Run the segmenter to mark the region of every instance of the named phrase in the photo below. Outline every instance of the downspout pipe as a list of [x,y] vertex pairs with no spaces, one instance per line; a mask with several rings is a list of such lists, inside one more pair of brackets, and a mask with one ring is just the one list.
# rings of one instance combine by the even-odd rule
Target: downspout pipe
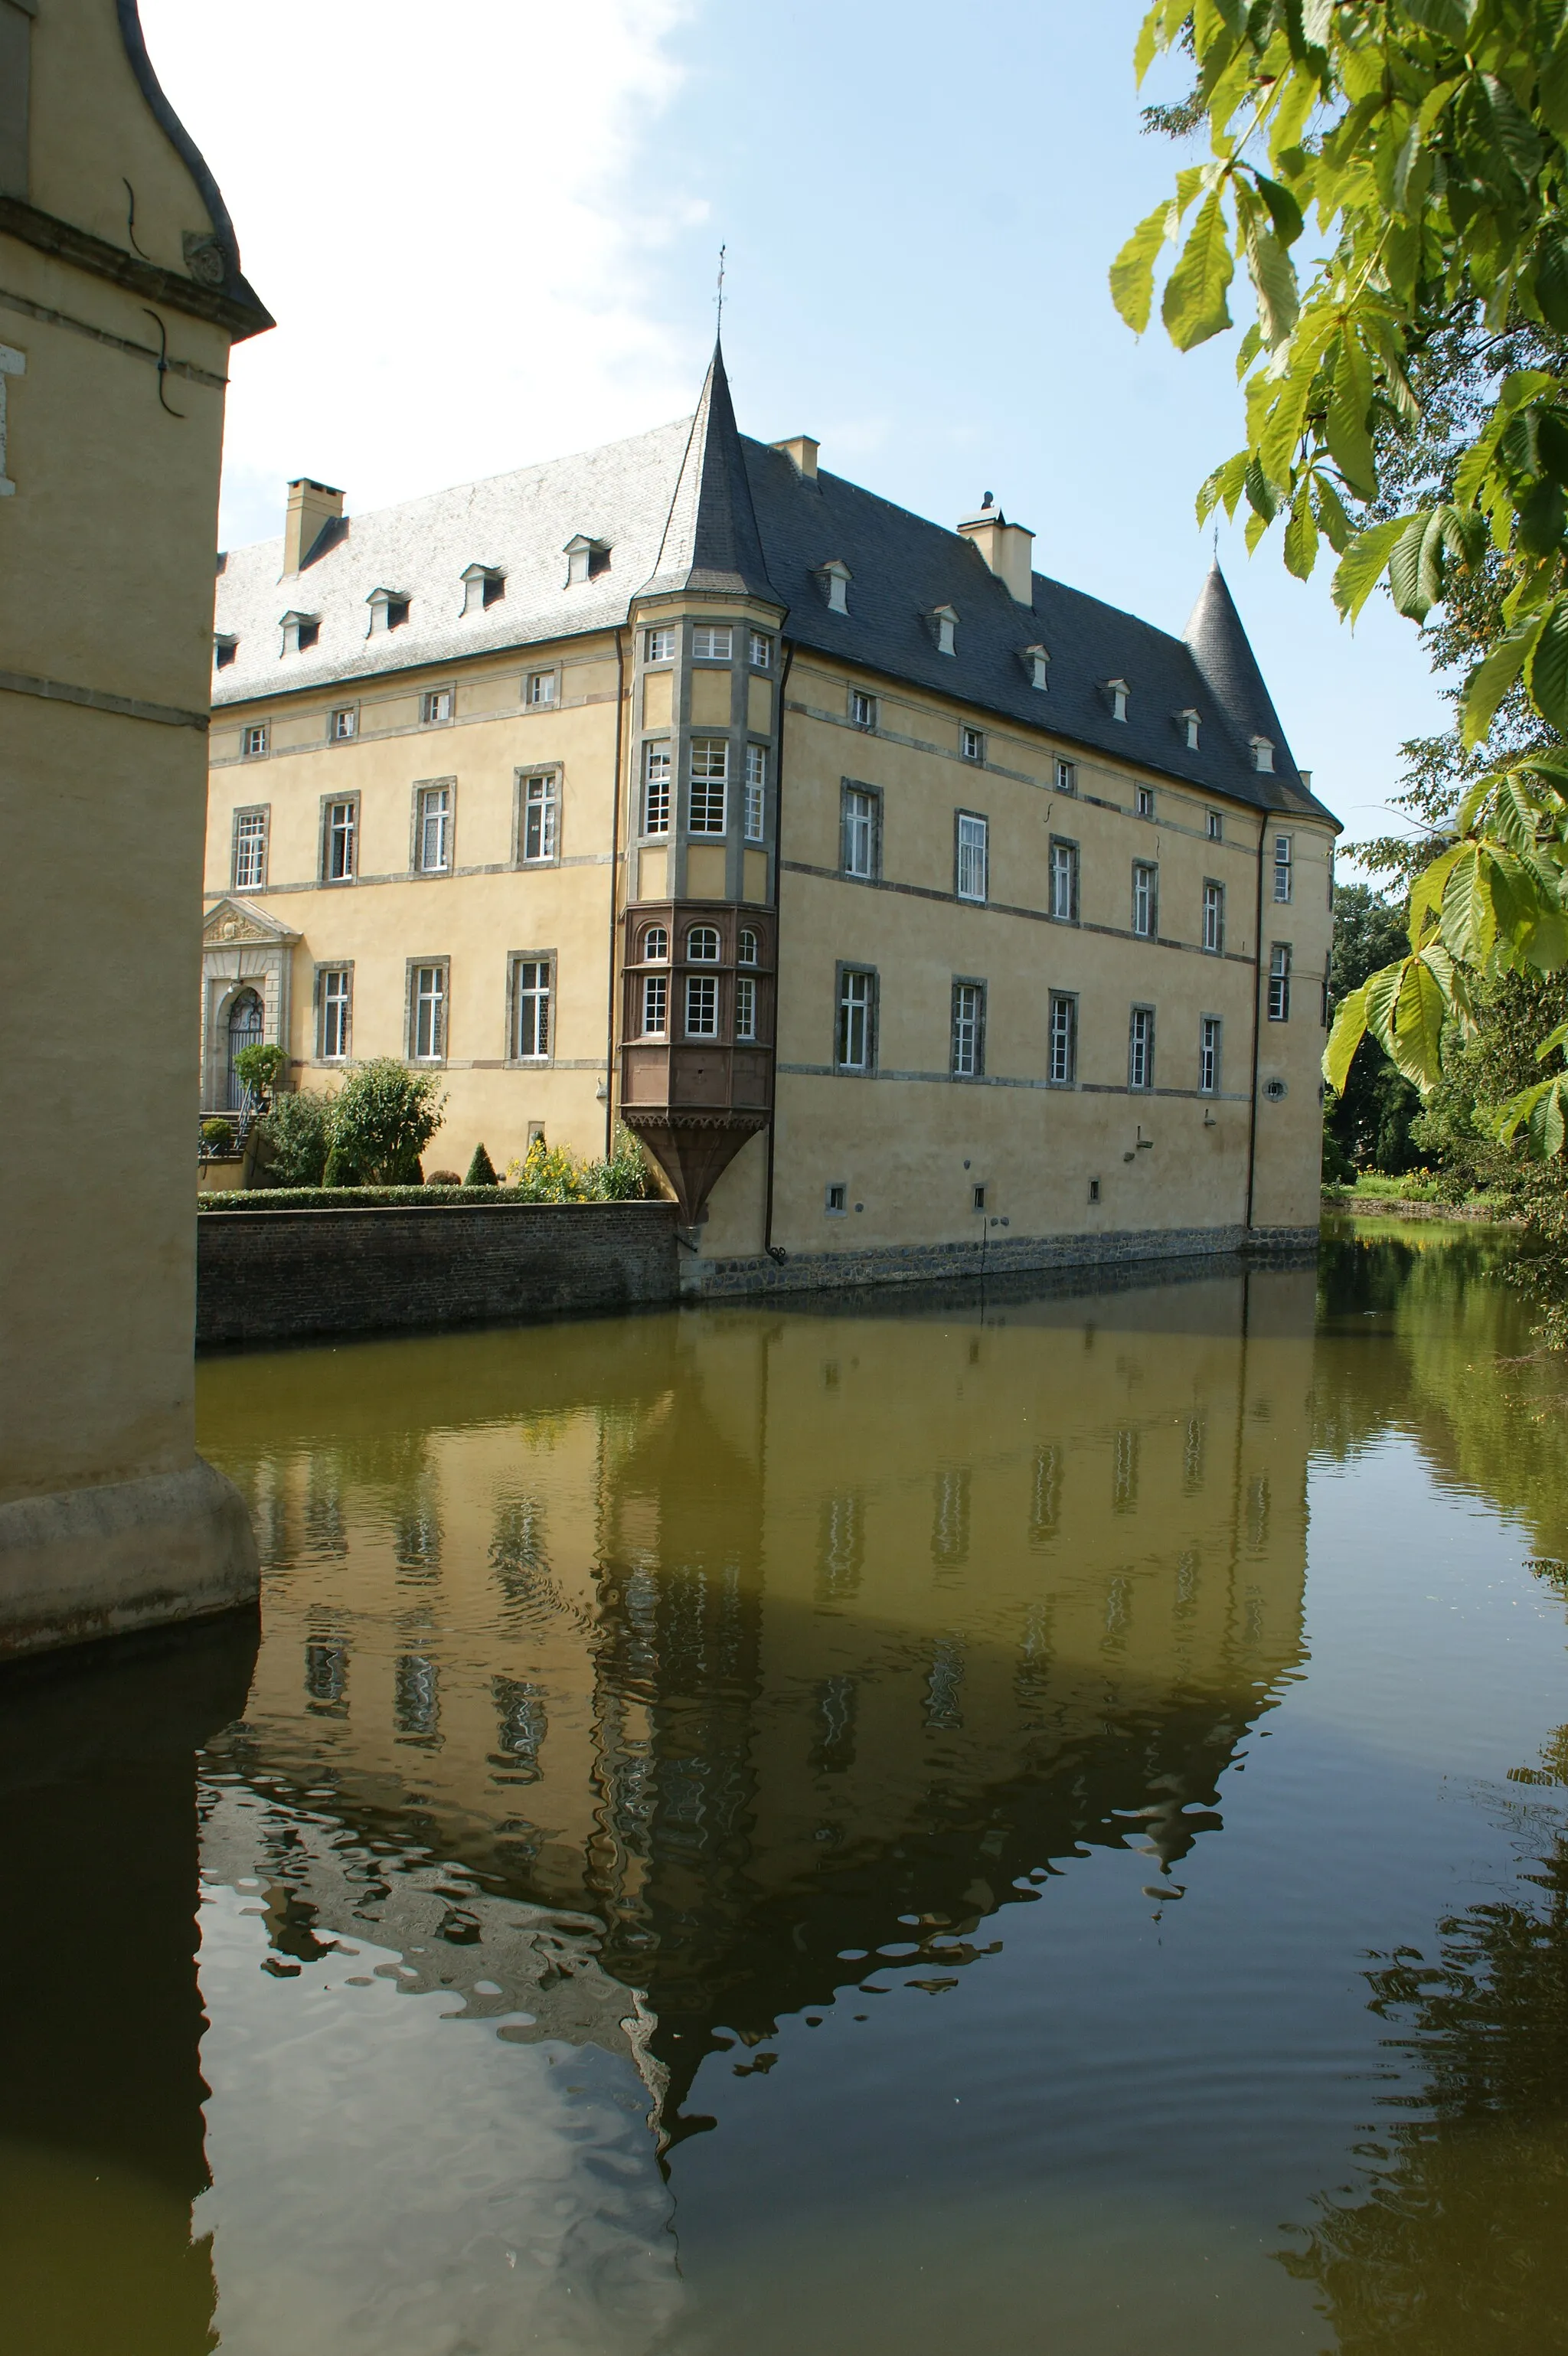
[[618,627],[615,634],[617,669],[617,690],[612,843],[608,973],[606,1092],[604,1153],[607,1162],[613,1150],[615,1105],[617,1011],[618,982],[620,820],[625,781],[623,776],[625,703],[625,660],[624,632]]
[[784,1251],[774,1246],[773,1236],[774,1204],[774,1169],[777,1109],[777,1055],[782,993],[782,861],[784,771],[785,695],[795,651],[793,640],[784,643],[784,658],[778,688],[778,758],[775,773],[774,915],[773,1107],[767,1131],[763,1249],[766,1256],[782,1262]]
[[1261,1046],[1262,995],[1265,984],[1262,956],[1262,922],[1264,901],[1264,851],[1268,830],[1267,811],[1260,815],[1257,846],[1257,869],[1254,921],[1254,972],[1245,1217],[1245,1230],[1251,1235],[1254,1222],[1255,1165]]

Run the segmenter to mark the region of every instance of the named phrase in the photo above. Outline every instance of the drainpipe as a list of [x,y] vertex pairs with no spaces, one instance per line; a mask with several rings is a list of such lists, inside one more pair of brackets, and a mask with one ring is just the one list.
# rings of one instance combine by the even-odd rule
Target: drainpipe
[[623,631],[617,627],[615,637],[617,667],[617,692],[612,844],[610,911],[605,1133],[604,1153],[607,1161],[612,1151],[615,1105],[615,1054],[617,989],[619,823],[624,781],[623,776],[624,702],[624,647]]
[[785,1254],[773,1246],[774,1163],[777,1109],[777,1061],[782,991],[782,868],[784,758],[786,690],[795,651],[793,641],[786,641],[778,690],[778,758],[775,773],[775,932],[774,1063],[774,1102],[767,1130],[764,1228],[764,1254],[781,1262]]
[[1256,1137],[1261,1045],[1261,1001],[1264,983],[1262,958],[1262,915],[1264,904],[1264,848],[1267,837],[1267,810],[1260,813],[1257,850],[1257,873],[1254,922],[1254,975],[1245,1220],[1245,1228],[1250,1235],[1253,1225]]

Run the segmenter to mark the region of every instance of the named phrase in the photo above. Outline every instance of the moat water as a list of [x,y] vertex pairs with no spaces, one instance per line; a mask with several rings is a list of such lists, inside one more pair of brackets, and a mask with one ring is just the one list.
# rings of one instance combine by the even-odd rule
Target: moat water
[[719,1310],[215,1360],[200,1369],[201,1444],[252,1503],[266,1563],[261,1637],[244,1621],[0,1684],[0,2347],[13,2356],[883,2356],[978,2346],[999,2356],[1499,2356],[1568,2343],[1568,1367],[1532,1352],[1499,1235],[1429,1226],[1334,1234],[1316,1269],[1134,1270],[1124,1282]]

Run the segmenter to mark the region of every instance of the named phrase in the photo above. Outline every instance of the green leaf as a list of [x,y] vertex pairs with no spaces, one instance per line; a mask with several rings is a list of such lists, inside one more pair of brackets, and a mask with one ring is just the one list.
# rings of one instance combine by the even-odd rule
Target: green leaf
[[1141,335],[1147,327],[1152,303],[1155,265],[1164,240],[1171,206],[1164,201],[1142,221],[1124,245],[1111,267],[1109,280],[1113,299],[1120,315],[1136,334]]
[[1462,47],[1465,43],[1474,3],[1466,5],[1466,0],[1404,0],[1404,14],[1428,30]]
[[1279,510],[1280,496],[1276,487],[1268,480],[1256,458],[1251,458],[1245,466],[1243,478],[1243,487],[1250,507],[1267,522],[1272,522]]
[[1410,618],[1424,621],[1433,600],[1424,595],[1421,576],[1421,560],[1430,518],[1426,511],[1411,518],[1391,549],[1388,568],[1391,594],[1397,611]]
[[1285,532],[1285,557],[1287,569],[1298,578],[1305,579],[1310,575],[1316,561],[1317,541],[1317,525],[1312,509],[1310,479],[1307,478],[1300,484]]
[[1301,236],[1304,225],[1302,210],[1295,196],[1283,183],[1254,170],[1254,184],[1268,210],[1276,234],[1283,244],[1288,247]]
[[1538,114],[1559,140],[1568,140],[1568,38],[1560,36],[1556,48],[1541,70],[1537,85],[1536,102]]
[[1301,14],[1301,29],[1303,41],[1309,47],[1324,49],[1328,47],[1336,0],[1302,0]]
[[1524,670],[1526,687],[1538,711],[1559,735],[1568,735],[1568,598],[1559,598],[1543,616],[1540,631],[1527,657]]
[[1155,0],[1141,24],[1135,48],[1135,70],[1136,82],[1140,85],[1162,42],[1160,37],[1163,27],[1164,8],[1163,0]]
[[1544,1061],[1551,1053],[1568,1044],[1568,1021],[1555,1028],[1540,1044],[1535,1051],[1536,1061]]
[[1200,525],[1206,522],[1217,505],[1223,504],[1227,515],[1233,517],[1249,463],[1249,454],[1243,450],[1235,454],[1210,475],[1200,487],[1196,503],[1197,519]]
[[1225,295],[1234,270],[1220,195],[1212,191],[1202,204],[1180,257],[1168,280],[1162,305],[1162,317],[1178,349],[1189,350],[1232,325]]
[[1373,498],[1377,489],[1377,470],[1369,425],[1373,389],[1372,362],[1354,335],[1348,329],[1342,337],[1335,369],[1327,425],[1328,446],[1352,490],[1363,498]]
[[1317,472],[1314,478],[1319,524],[1337,555],[1343,555],[1354,536],[1354,528],[1333,484],[1326,475]]
[[1538,248],[1534,269],[1533,286],[1536,301],[1546,322],[1560,332],[1568,333],[1568,243],[1560,233],[1548,232]]
[[1367,1028],[1367,990],[1365,985],[1351,992],[1339,1005],[1322,1060],[1322,1071],[1331,1086],[1342,1094],[1352,1060]]
[[1249,273],[1258,307],[1258,319],[1264,342],[1272,351],[1286,341],[1296,326],[1298,315],[1298,293],[1296,273],[1284,243],[1253,219],[1246,223],[1245,249]]
[[1441,1075],[1441,1046],[1444,1029],[1449,1014],[1449,997],[1434,969],[1430,952],[1407,960],[1392,1010],[1391,1053],[1402,1072],[1420,1088],[1428,1089]]
[[1545,617],[1537,614],[1508,633],[1470,674],[1465,688],[1462,707],[1462,736],[1467,750],[1487,735],[1498,709],[1518,680]]
[[1543,153],[1539,136],[1506,82],[1495,74],[1484,72],[1478,77],[1489,105],[1494,133],[1499,149],[1520,181],[1528,184],[1541,168]]
[[1392,552],[1409,527],[1409,519],[1399,517],[1380,523],[1358,534],[1340,559],[1332,585],[1333,598],[1342,618],[1354,622],[1387,567]]

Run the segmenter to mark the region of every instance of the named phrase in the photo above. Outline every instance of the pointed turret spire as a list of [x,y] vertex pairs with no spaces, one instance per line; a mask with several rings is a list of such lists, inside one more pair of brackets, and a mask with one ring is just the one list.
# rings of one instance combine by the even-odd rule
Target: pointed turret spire
[[1279,720],[1216,556],[1183,635],[1202,676],[1244,743],[1253,738],[1265,738],[1276,752],[1276,768],[1289,777],[1295,768]]
[[642,594],[692,590],[763,596],[782,607],[784,604],[769,580],[720,343],[716,342],[667,521],[657,563]]

